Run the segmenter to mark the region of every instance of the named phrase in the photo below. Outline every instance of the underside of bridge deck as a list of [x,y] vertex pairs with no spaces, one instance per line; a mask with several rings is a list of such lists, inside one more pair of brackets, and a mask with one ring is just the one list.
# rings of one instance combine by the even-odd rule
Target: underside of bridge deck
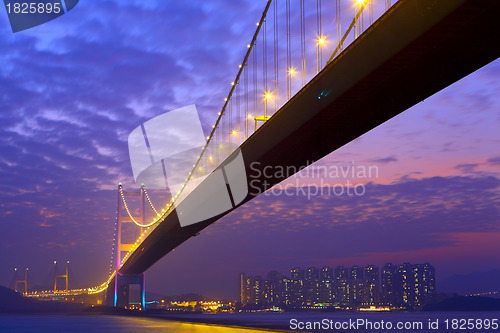
[[[496,17],[500,11],[500,0],[401,0],[396,4],[326,67],[240,147],[248,171],[250,163],[256,162],[261,166],[303,166],[307,163],[318,160],[444,88],[494,60],[500,56],[500,20]],[[173,249],[227,213],[216,216],[202,222],[185,227],[180,226],[175,209],[144,241],[119,270],[125,274],[140,274]],[[256,184],[263,184],[264,180],[271,184],[278,184],[283,178],[272,177],[264,179],[248,173],[249,180],[257,179]],[[240,205],[256,197],[253,190]]]

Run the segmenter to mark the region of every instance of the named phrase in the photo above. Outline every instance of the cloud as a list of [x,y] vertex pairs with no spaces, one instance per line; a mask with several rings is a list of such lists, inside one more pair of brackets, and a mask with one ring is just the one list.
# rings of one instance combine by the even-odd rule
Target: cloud
[[497,157],[492,157],[487,160],[487,162],[493,165],[500,165],[500,156],[495,156]]
[[393,156],[389,156],[384,158],[378,158],[371,161],[375,163],[380,163],[384,164],[392,162],[396,162],[399,160],[395,157]]
[[474,173],[476,168],[480,165],[475,163],[473,164],[461,164],[454,167],[458,170],[459,170],[464,173]]

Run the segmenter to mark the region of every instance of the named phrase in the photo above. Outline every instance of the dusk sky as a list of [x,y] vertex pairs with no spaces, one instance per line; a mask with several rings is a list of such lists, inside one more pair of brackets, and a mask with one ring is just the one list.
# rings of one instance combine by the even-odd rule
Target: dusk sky
[[[127,138],[130,132],[145,121],[170,110],[196,103],[205,130],[209,130],[221,108],[266,2],[250,0],[171,1],[153,0],[82,0],[72,11],[53,21],[13,35],[5,11],[0,10],[0,223],[3,237],[0,246],[0,284],[10,286],[15,267],[30,267],[31,285],[45,283],[55,261],[71,261],[70,287],[89,287],[107,280],[113,240],[118,183],[123,183],[126,190],[136,189],[128,154]],[[382,265],[388,262],[432,263],[436,268],[438,281],[454,275],[500,269],[500,64],[497,60],[392,119],[324,158],[314,166],[375,166],[379,174],[364,179],[322,179],[327,185],[350,182],[365,185],[366,193],[362,196],[318,195],[308,198],[301,194],[289,196],[266,193],[218,221],[162,259],[145,274],[147,291],[167,295],[196,292],[207,296],[237,298],[239,272],[264,275],[273,268],[287,274],[293,266]],[[319,185],[318,177],[288,179],[291,184]],[[325,30],[334,31],[333,21],[325,18]],[[307,15],[316,16],[312,8]]]

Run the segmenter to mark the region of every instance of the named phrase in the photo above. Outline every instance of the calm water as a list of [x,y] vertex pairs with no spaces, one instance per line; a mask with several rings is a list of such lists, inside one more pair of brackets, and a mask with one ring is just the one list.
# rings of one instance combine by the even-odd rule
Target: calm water
[[169,332],[173,333],[180,332],[189,332],[194,333],[201,332],[234,333],[244,332],[248,333],[249,329],[241,329],[229,327],[201,324],[175,322],[162,319],[96,315],[24,315],[8,316],[0,315],[0,333],[18,332],[25,333],[65,332],[78,333],[92,333],[96,332],[117,333],[134,333]]
[[[500,317],[500,312],[395,312],[373,313],[347,312],[337,312],[335,313],[268,313],[256,314],[252,313],[231,315],[186,315],[185,317],[193,320],[200,319],[209,320],[216,323],[228,323],[234,325],[257,326],[281,329],[290,329],[290,322],[295,319],[295,331],[301,331],[299,321],[305,326],[307,322],[328,322],[328,328],[311,329],[307,331],[324,332],[355,332],[359,333],[378,332],[420,332],[424,333],[437,332],[500,332]],[[335,324],[340,325],[344,323],[356,322],[358,320],[363,320],[372,324],[372,329],[362,326],[354,328],[349,325],[347,329],[335,328]],[[467,328],[467,319],[472,319],[479,327],[482,323],[483,329]],[[395,326],[399,323],[410,325],[413,328],[399,329]],[[495,318],[499,328],[494,329],[491,324]],[[490,323],[489,329],[484,329],[484,325]],[[387,329],[389,321],[393,328]],[[429,328],[429,322],[433,322],[433,327]],[[436,321],[439,325],[434,329]],[[381,326],[382,320],[385,325]],[[445,325],[448,319],[448,326]]]
[[[0,316],[0,332],[27,332],[31,333],[58,332],[84,333],[97,332],[105,332],[110,333],[119,332],[132,333],[143,332],[147,333],[152,332],[214,332],[225,333],[254,332],[265,331],[254,327],[267,327],[279,329],[289,329],[291,320],[295,320],[297,326],[311,322],[322,322],[342,323],[351,321],[364,320],[374,326],[371,330],[361,326],[356,328],[338,329],[324,329],[301,330],[297,327],[296,331],[339,332],[421,332],[425,333],[434,332],[500,332],[500,328],[477,329],[477,327],[466,329],[467,324],[460,329],[452,329],[452,319],[461,320],[474,319],[475,323],[486,323],[486,319],[500,321],[500,312],[447,312],[445,313],[270,313],[222,315],[194,315],[162,316],[184,320],[201,320],[211,322],[211,324],[180,322],[155,318],[94,315],[4,315]],[[421,328],[414,326],[416,328],[400,329],[393,327],[392,329],[382,328],[375,329],[375,325],[381,325],[382,320],[386,326],[389,321],[394,327],[398,323],[422,324]],[[439,322],[439,329],[429,329],[429,322]],[[239,325],[244,326],[254,326],[252,330],[234,327]],[[448,329],[446,329],[445,320],[449,322]]]

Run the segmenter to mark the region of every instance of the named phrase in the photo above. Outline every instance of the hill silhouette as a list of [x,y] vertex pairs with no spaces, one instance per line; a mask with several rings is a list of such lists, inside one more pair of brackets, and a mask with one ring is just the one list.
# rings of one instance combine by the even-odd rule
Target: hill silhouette
[[25,297],[11,289],[1,286],[0,287],[0,313],[52,313],[75,312],[79,312],[83,310],[85,306],[81,304],[65,302],[47,301],[41,301],[34,299]]
[[435,304],[429,304],[424,307],[423,311],[468,311],[466,312],[475,311],[500,311],[500,299],[496,299],[487,297],[470,297],[460,296],[447,299],[439,303]]

